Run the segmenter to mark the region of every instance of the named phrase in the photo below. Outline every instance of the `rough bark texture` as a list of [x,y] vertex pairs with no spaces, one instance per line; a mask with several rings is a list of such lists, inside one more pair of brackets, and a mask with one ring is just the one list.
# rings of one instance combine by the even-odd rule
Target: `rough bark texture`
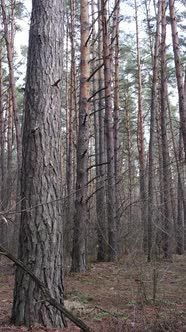
[[[23,160],[22,165],[21,188],[22,207],[19,246],[19,258],[45,285],[49,289],[50,293],[59,303],[63,304],[63,275],[62,252],[62,234],[61,201],[56,201],[61,195],[60,176],[61,172],[60,163],[61,156],[60,151],[60,108],[60,88],[56,83],[62,76],[63,32],[63,0],[33,0],[33,4],[30,29],[26,85],[25,92],[25,114],[23,134]],[[16,274],[12,315],[12,322],[17,325],[25,325],[29,326],[36,322],[48,326],[63,326],[62,316],[52,307],[45,304],[42,300],[41,292],[37,285],[18,267]]]
[[117,256],[117,245],[116,222],[116,198],[115,183],[114,160],[114,144],[113,127],[112,108],[111,85],[111,60],[110,41],[108,28],[106,4],[104,0],[101,0],[102,25],[103,31],[103,50],[104,68],[105,90],[105,126],[106,136],[107,154],[108,170],[107,168],[108,186],[108,200],[107,204],[108,220],[108,259],[113,262]]
[[81,0],[80,5],[81,38],[81,52],[80,75],[80,92],[79,115],[79,129],[77,145],[77,168],[76,197],[75,204],[74,227],[73,239],[72,260],[72,265],[71,270],[75,272],[82,272],[86,270],[85,243],[85,237],[87,221],[87,194],[88,172],[88,156],[89,134],[89,100],[88,102],[89,94],[89,84],[88,80],[89,76],[89,44],[88,40],[89,34],[89,6],[87,0]]
[[174,0],[169,0],[170,19],[171,21],[172,36],[173,44],[174,58],[176,74],[178,92],[179,100],[179,104],[180,122],[180,126],[183,138],[185,157],[185,161],[186,159],[186,110],[185,103],[184,88],[183,73],[180,54],[180,50],[178,34],[177,27],[176,16],[174,4]]

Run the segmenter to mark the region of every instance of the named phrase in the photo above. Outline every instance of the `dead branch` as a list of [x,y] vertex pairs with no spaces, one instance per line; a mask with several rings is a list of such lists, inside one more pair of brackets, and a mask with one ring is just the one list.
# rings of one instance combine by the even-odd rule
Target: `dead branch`
[[103,165],[107,165],[110,163],[108,162],[103,162],[105,163],[96,164],[92,165],[87,168],[87,172],[88,171],[93,168],[95,167],[99,167]]
[[91,96],[89,97],[88,102],[90,102],[93,97],[100,92],[106,89],[104,88],[106,87],[102,88],[97,91]]
[[87,81],[91,81],[90,80],[96,73],[98,71],[104,66],[104,63],[103,63],[99,65],[93,72],[89,77],[87,80]]
[[22,269],[32,278],[42,291],[46,301],[50,303],[53,307],[57,308],[60,312],[77,326],[83,330],[81,331],[88,332],[94,332],[91,328],[87,326],[84,322],[75,316],[68,310],[65,307],[59,303],[51,296],[49,291],[38,277],[36,277],[34,273],[27,268],[23,263],[10,253],[7,250],[7,249],[0,245],[0,255],[4,255],[12,261],[18,266]]

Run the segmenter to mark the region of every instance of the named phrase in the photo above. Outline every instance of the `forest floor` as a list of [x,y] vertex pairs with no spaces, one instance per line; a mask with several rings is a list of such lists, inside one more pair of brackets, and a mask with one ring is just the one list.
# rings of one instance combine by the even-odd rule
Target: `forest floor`
[[[174,256],[174,263],[160,261],[153,263],[146,263],[143,258],[132,255],[124,256],[118,263],[98,263],[90,265],[88,272],[80,274],[67,274],[65,278],[65,306],[92,328],[96,332],[146,332],[162,332],[166,331],[173,332],[186,332],[186,255],[182,256]],[[29,329],[22,327],[11,326],[9,322],[12,303],[14,280],[14,266],[3,256],[0,262],[0,332],[24,332],[28,331],[37,332],[41,332],[45,331],[52,332],[69,331],[73,332],[81,331],[70,322],[68,328],[64,330],[58,329],[48,329],[40,326],[36,326]]]

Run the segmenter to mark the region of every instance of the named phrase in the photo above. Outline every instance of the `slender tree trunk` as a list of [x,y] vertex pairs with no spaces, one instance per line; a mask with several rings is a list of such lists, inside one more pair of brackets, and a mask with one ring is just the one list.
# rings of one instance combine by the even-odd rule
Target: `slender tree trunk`
[[142,99],[142,87],[141,66],[140,51],[139,38],[138,17],[137,3],[136,0],[135,1],[135,9],[136,31],[136,48],[137,56],[138,78],[138,113],[137,134],[137,142],[139,157],[140,180],[140,194],[141,216],[141,220],[143,227],[143,245],[144,251],[146,254],[147,250],[147,215],[146,206],[147,208],[146,199],[146,193],[145,172],[145,167],[144,146],[144,135],[143,120]]
[[7,120],[8,122],[7,142],[7,150],[8,154],[7,159],[7,170],[8,174],[11,174],[12,168],[11,170],[12,164],[12,147],[13,139],[12,135],[13,131],[13,119],[12,98],[12,94],[10,89],[9,88],[8,99],[7,108],[8,118]]
[[74,223],[73,243],[72,256],[72,264],[71,271],[78,272],[82,272],[86,270],[85,244],[85,240],[87,220],[87,194],[88,172],[88,162],[89,128],[89,108],[90,108],[88,99],[89,97],[89,60],[90,54],[88,36],[89,38],[89,5],[87,0],[81,0],[80,5],[80,12],[81,34],[81,53],[80,76],[80,92],[79,115],[79,128],[77,146],[77,171],[76,194],[75,206]]
[[10,4],[11,14],[11,29],[9,32],[8,23],[7,12],[4,0],[1,0],[1,4],[3,21],[4,34],[7,52],[8,63],[9,69],[9,80],[12,97],[12,102],[14,118],[14,121],[16,133],[17,157],[18,169],[18,177],[20,176],[19,171],[20,173],[21,163],[21,153],[22,155],[21,146],[21,131],[19,119],[18,114],[18,110],[16,98],[16,89],[14,73],[14,50],[15,20],[15,7],[14,0],[11,0]]
[[152,34],[150,26],[150,19],[149,15],[150,9],[150,0],[149,3],[149,7],[147,1],[148,0],[145,0],[144,4],[145,6],[146,17],[147,23],[147,28],[149,40],[149,43],[151,55],[151,59],[153,60],[153,49]]
[[[160,256],[160,255],[162,248],[162,229],[163,219],[162,221],[164,214],[164,197],[163,176],[163,155],[162,150],[161,119],[161,97],[160,92],[158,95],[157,102],[156,123],[157,142],[158,148],[158,161],[159,165],[158,169],[159,181],[159,188],[156,189],[157,194],[156,195],[157,199],[158,213],[158,218],[156,218],[156,222],[154,231],[155,233],[155,252],[156,256]],[[160,86],[159,87],[159,91],[161,91]],[[158,194],[159,191],[159,196]]]
[[[105,178],[104,165],[103,165],[105,161],[104,156],[104,111],[103,107],[104,93],[102,89],[104,85],[103,69],[102,67],[93,75],[93,94],[99,91],[99,98],[95,95],[93,104],[94,120],[95,149],[95,162],[97,166],[96,169],[96,216],[97,220],[96,221],[97,239],[98,243],[97,256],[97,261],[106,261],[107,257],[107,234],[106,229],[105,206]],[[95,21],[95,17],[96,7],[92,1],[92,25],[93,23],[92,36],[93,43],[92,50],[92,56],[94,60],[92,68],[92,71],[95,72],[98,66],[101,66],[103,62],[102,58],[103,56],[102,52],[103,50],[102,33],[102,29],[100,19],[98,20],[98,24],[99,38],[97,44],[95,43],[96,37]],[[99,61],[97,62],[96,60],[99,56]],[[97,5],[100,6],[100,4]]]
[[[99,75],[98,79],[99,81],[99,102],[98,106],[99,110],[98,114],[99,134],[99,162],[101,166],[99,168],[99,176],[98,181],[100,189],[98,192],[97,203],[97,230],[98,242],[97,261],[106,261],[107,257],[107,239],[108,239],[107,235],[106,214],[106,190],[105,186],[106,168],[104,164],[106,162],[105,147],[105,135],[104,120],[105,114],[104,91],[104,71],[102,66],[98,73]],[[99,67],[103,62],[103,39],[102,22],[100,17],[98,21],[99,36],[98,45]],[[98,7],[99,13],[101,10],[101,4],[98,0]]]
[[69,34],[70,38],[71,60],[70,76],[69,99],[69,105],[67,117],[68,117],[68,147],[67,152],[68,150],[67,157],[67,193],[68,199],[67,197],[66,230],[66,235],[65,242],[68,247],[67,249],[67,253],[70,253],[72,248],[72,243],[71,243],[73,223],[74,209],[74,193],[73,195],[74,187],[74,130],[75,107],[76,99],[76,86],[75,81],[76,70],[75,57],[75,5],[74,0],[70,0],[70,23]]
[[0,139],[1,145],[0,143],[1,155],[1,160],[0,165],[1,169],[0,178],[1,179],[0,182],[1,187],[0,192],[0,210],[3,209],[3,203],[4,199],[3,199],[5,187],[4,188],[5,174],[5,160],[4,156],[5,152],[5,126],[3,104],[3,81],[2,62],[2,50],[0,45]]
[[128,94],[126,97],[126,125],[127,143],[126,141],[127,147],[127,158],[128,176],[128,203],[129,207],[128,208],[128,230],[129,234],[131,233],[132,225],[132,158],[131,154],[132,150],[131,143],[131,123],[129,107],[128,102]]
[[[176,235],[176,250],[177,254],[182,255],[184,252],[184,218],[186,211],[186,205],[184,192],[183,185],[183,181],[181,176],[180,167],[178,167],[178,174],[177,193],[177,216]],[[183,159],[182,158],[182,138],[181,133],[180,131],[179,144],[179,160]]]
[[12,92],[10,88],[9,87],[7,98],[7,173],[6,182],[5,199],[5,203],[6,207],[10,207],[11,201],[11,197],[13,193],[13,188],[12,183],[13,185],[12,166],[12,160],[13,140],[13,117]]
[[178,93],[179,99],[179,104],[180,122],[180,126],[183,138],[184,145],[185,159],[186,161],[186,113],[185,100],[186,96],[184,94],[184,90],[183,73],[180,54],[180,50],[178,34],[177,28],[176,15],[175,11],[174,0],[169,0],[170,19],[171,21],[172,38],[173,44],[174,57],[176,74],[177,84]]
[[106,4],[104,0],[101,0],[102,25],[103,33],[103,53],[104,69],[105,91],[105,126],[106,134],[107,154],[107,158],[108,166],[107,170],[108,184],[108,204],[107,208],[108,218],[108,260],[112,261],[116,260],[117,256],[117,245],[116,222],[116,198],[115,183],[114,160],[114,144],[113,127],[112,108],[111,85],[111,61],[110,42],[108,26],[107,19],[108,19],[107,14]]
[[169,153],[167,137],[167,81],[166,58],[166,7],[165,0],[162,0],[162,18],[161,25],[162,29],[161,34],[161,126],[162,148],[163,170],[163,189],[164,195],[163,222],[163,232],[162,236],[163,240],[163,246],[164,258],[171,259],[172,255],[172,222],[171,209],[170,186],[170,181],[169,158]]
[[[184,249],[184,215],[186,212],[186,203],[184,191],[184,182],[182,178],[181,166],[180,162],[182,159],[182,135],[180,130],[179,133],[179,143],[178,154],[174,135],[173,128],[172,120],[170,110],[170,105],[169,107],[169,119],[171,136],[173,147],[174,155],[176,163],[177,175],[177,220],[175,217],[176,222],[174,222],[175,227],[176,243],[177,243],[176,250],[178,254],[182,254]],[[175,209],[175,207],[172,203],[172,209],[176,210]]]
[[115,10],[114,11],[113,24],[114,38],[115,42],[114,53],[114,108],[113,112],[114,120],[114,161],[115,172],[116,202],[116,222],[117,234],[119,231],[119,226],[120,222],[119,213],[119,181],[120,163],[119,148],[120,150],[119,133],[119,119],[120,121],[119,112],[119,60],[118,62],[119,54],[119,24],[120,2],[119,0],[115,0],[114,5]]
[[[17,158],[17,174],[16,181],[17,179],[16,188],[16,208],[20,211],[21,203],[20,197],[21,177],[21,170],[22,148],[22,136],[17,104],[16,95],[16,85],[14,71],[14,48],[15,26],[15,0],[9,0],[10,8],[10,24],[7,9],[5,4],[5,0],[1,0],[1,4],[3,23],[4,35],[7,53],[8,66],[9,70],[9,82],[10,94],[12,99],[11,101],[12,105],[13,117],[15,129],[16,142]],[[13,225],[14,229],[14,237],[12,242],[11,240],[11,250],[15,252],[17,251],[17,245],[19,233],[20,215],[16,213],[15,220],[15,224]],[[9,178],[8,181],[12,181]],[[10,200],[10,197],[7,198]],[[9,187],[9,182],[8,185]]]
[[151,93],[151,99],[150,122],[150,130],[149,153],[149,162],[148,160],[149,165],[148,186],[148,226],[147,230],[148,234],[148,261],[152,260],[151,259],[152,241],[152,226],[154,215],[154,159],[155,155],[154,151],[155,145],[155,121],[157,102],[157,91],[158,69],[158,58],[159,54],[160,36],[160,32],[161,10],[161,0],[159,0],[158,5],[157,24],[156,31],[154,55],[153,68],[152,88]]
[[[68,188],[67,179],[68,169],[69,143],[69,101],[70,97],[69,96],[70,92],[69,75],[69,14],[67,10],[66,15],[66,22],[67,20],[66,27],[66,32],[65,53],[66,57],[65,61],[66,69],[66,106],[65,104],[66,112],[66,137],[65,135],[66,141],[66,182],[66,195],[68,192]],[[68,197],[67,199],[67,207],[68,205]]]
[[[61,202],[57,200],[61,197],[61,185],[60,181],[61,175],[61,155],[60,151],[61,143],[61,96],[59,83],[62,79],[63,37],[63,0],[58,0],[33,1],[29,40],[26,86],[25,91],[25,113],[23,135],[23,153],[21,187],[22,208],[19,244],[19,258],[46,286],[50,291],[51,296],[55,298],[59,303],[63,304],[63,284],[62,237]],[[23,270],[17,267],[16,274],[12,315],[12,322],[17,325],[23,325],[30,326],[36,323],[46,326],[61,327],[65,324],[60,312],[43,302],[41,291],[38,287]]]

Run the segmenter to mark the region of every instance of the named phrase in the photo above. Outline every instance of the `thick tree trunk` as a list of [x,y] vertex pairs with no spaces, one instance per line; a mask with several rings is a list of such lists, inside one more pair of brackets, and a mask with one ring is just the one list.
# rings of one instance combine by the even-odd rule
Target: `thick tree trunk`
[[[23,153],[21,187],[22,208],[19,245],[19,258],[49,289],[51,294],[59,303],[63,304],[63,286],[62,235],[61,204],[58,200],[61,196],[61,186],[60,182],[61,174],[60,155],[61,137],[60,115],[61,107],[59,81],[62,77],[63,39],[63,0],[34,0],[33,4],[30,29],[26,85],[25,92],[25,114],[23,134]],[[63,319],[57,310],[42,301],[42,294],[38,287],[19,267],[16,274],[12,315],[12,322],[17,325],[24,325],[28,326],[37,323],[47,326],[58,327],[63,326]]]
[[85,236],[87,221],[87,194],[88,172],[88,159],[89,137],[89,100],[88,102],[89,94],[89,59],[90,55],[88,38],[89,36],[89,5],[87,0],[81,0],[80,5],[80,12],[81,34],[81,53],[80,76],[80,92],[79,115],[79,128],[77,146],[77,171],[76,194],[75,206],[74,225],[73,241],[72,258],[72,264],[71,271],[78,272],[82,272],[86,270],[85,243]]
[[105,91],[105,125],[106,135],[107,155],[108,169],[107,167],[108,187],[108,200],[107,204],[108,222],[108,260],[112,261],[116,260],[117,256],[117,245],[116,222],[116,198],[115,183],[114,160],[114,144],[113,127],[112,108],[111,85],[111,61],[110,42],[108,25],[107,18],[108,20],[107,13],[106,4],[104,0],[101,0],[102,25],[103,31],[103,53],[104,69]]

